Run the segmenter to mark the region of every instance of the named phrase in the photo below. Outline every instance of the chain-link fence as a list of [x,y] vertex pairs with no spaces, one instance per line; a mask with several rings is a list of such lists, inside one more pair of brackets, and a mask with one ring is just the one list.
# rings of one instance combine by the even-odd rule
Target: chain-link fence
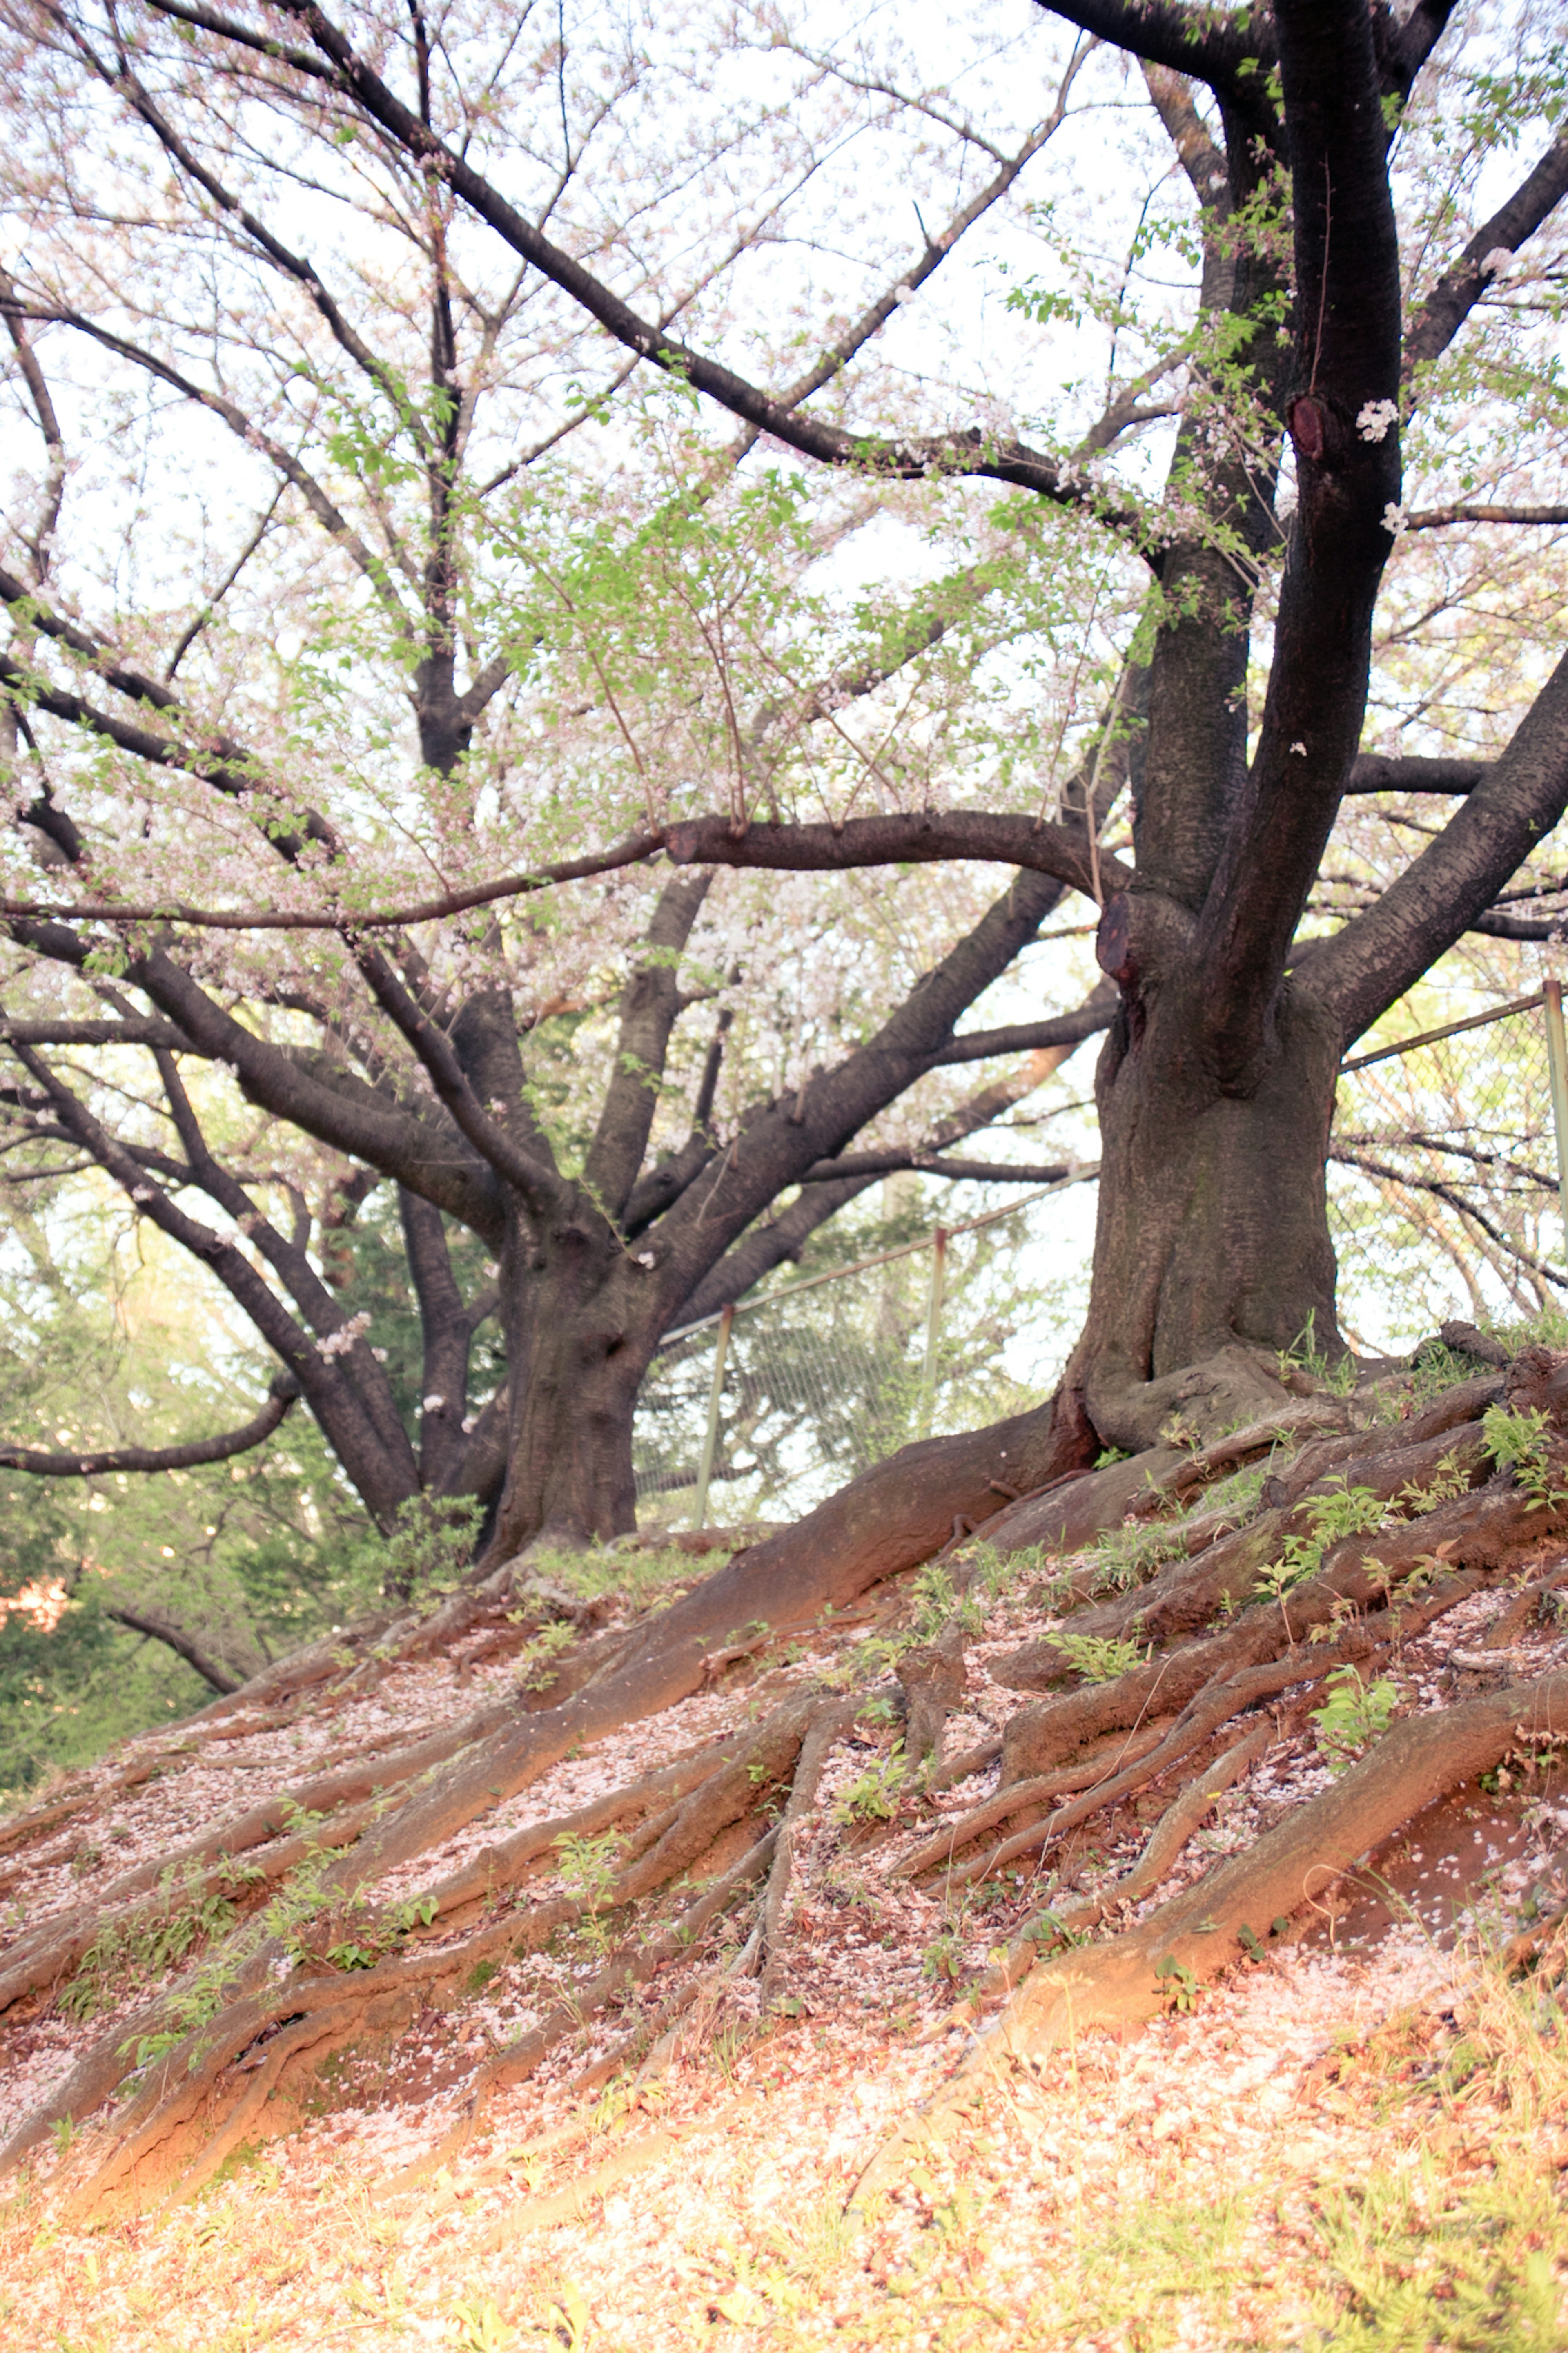
[[636,1425],[635,1457],[641,1514],[672,1524],[710,1514],[721,1521],[795,1516],[873,1461],[928,1430],[964,1430],[1023,1409],[1048,1392],[1086,1304],[1096,1165],[978,1218],[816,1277],[782,1282],[689,1329],[671,1334],[644,1383]]
[[[639,1507],[646,1519],[675,1525],[795,1517],[875,1461],[924,1432],[977,1427],[1048,1396],[1076,1334],[1087,1299],[1097,1164],[973,1219],[815,1277],[779,1282],[668,1338],[643,1386],[634,1440]],[[1568,1296],[1556,1133],[1568,1134],[1560,997],[1551,988],[1351,1060],[1342,1073],[1328,1161],[1330,1225],[1339,1260],[1341,1327],[1361,1354],[1405,1350],[1446,1320],[1530,1317]],[[1552,1022],[1556,1022],[1558,1124],[1553,1120]]]
[[1340,1314],[1348,1340],[1363,1351],[1407,1348],[1453,1315],[1473,1321],[1530,1317],[1568,1294],[1553,1113],[1548,1004],[1542,992],[1352,1060],[1342,1075],[1329,1153],[1330,1213],[1340,1268]]

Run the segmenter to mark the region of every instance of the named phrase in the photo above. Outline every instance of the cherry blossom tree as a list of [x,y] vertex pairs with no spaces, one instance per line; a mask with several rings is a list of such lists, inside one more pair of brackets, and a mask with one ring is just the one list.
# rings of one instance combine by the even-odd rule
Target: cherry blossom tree
[[[921,1529],[1118,1446],[1268,1403],[1273,1356],[1306,1326],[1337,1347],[1322,1158],[1344,1049],[1472,925],[1489,925],[1568,793],[1547,648],[1515,647],[1508,711],[1416,712],[1363,744],[1371,686],[1429,666],[1434,618],[1377,644],[1389,558],[1441,533],[1553,532],[1560,432],[1539,350],[1556,301],[1552,224],[1568,174],[1550,68],[1503,27],[1444,64],[1447,8],[1235,14],[1114,5],[969,20],[961,69],[940,80],[880,26],[842,40],[772,13],[596,29],[453,13],[13,6],[12,384],[36,444],[5,577],[16,750],[14,1110],[32,1137],[89,1157],[229,1288],[278,1352],[382,1519],[419,1488],[503,1488],[496,1546],[631,1525],[630,1414],[660,1333],[754,1282],[865,1184],[973,1133],[1040,1072],[997,1058],[1059,1052],[1110,1022],[1099,1087],[1105,1158],[1089,1323],[1054,1410],[933,1467]],[[428,1335],[420,1456],[298,1218],[288,1233],[207,1136],[197,1067],[334,1159],[335,1183],[396,1183]],[[1458,795],[1461,809],[1346,923],[1311,916],[1342,804],[1409,790]],[[1101,984],[1047,1019],[960,1027],[1075,891],[1098,916]],[[509,1378],[470,1430],[454,1419],[475,1314],[444,1265],[452,1223],[490,1251]],[[68,1048],[151,1056],[158,1084],[130,1129],[59,1059]],[[1101,183],[1077,208],[1043,182],[1056,155],[1068,188],[1110,118],[1142,171],[1141,211]],[[887,530],[921,534],[925,585],[846,595],[846,573]],[[246,528],[216,529],[210,463],[255,485]],[[1500,204],[1477,190],[1513,142],[1529,148]],[[89,562],[74,518],[102,522],[113,486],[125,505]],[[1431,499],[1405,491],[1400,450],[1415,435]],[[914,245],[884,200],[912,174]],[[1131,785],[1131,839],[1104,831]]]

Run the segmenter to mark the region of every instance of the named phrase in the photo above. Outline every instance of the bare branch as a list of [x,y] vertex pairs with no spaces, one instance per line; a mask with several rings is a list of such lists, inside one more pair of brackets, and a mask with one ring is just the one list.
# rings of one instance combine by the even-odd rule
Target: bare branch
[[1498,277],[1502,258],[1510,256],[1542,225],[1568,191],[1568,131],[1561,133],[1513,195],[1482,226],[1411,318],[1405,332],[1402,383],[1407,397],[1416,371],[1442,355],[1476,304]]
[[836,1181],[847,1177],[879,1177],[894,1172],[908,1171],[953,1179],[1047,1184],[1089,1172],[1072,1162],[1039,1166],[1005,1162],[985,1162],[910,1150],[847,1154],[834,1160],[820,1162],[804,1172],[799,1181],[805,1185]]
[[1491,773],[1493,762],[1458,757],[1394,756],[1361,753],[1353,762],[1343,791],[1347,797],[1398,793],[1428,793],[1457,797],[1468,795]]
[[558,863],[401,907],[361,910],[347,902],[317,913],[265,909],[203,910],[173,901],[142,902],[56,902],[0,899],[0,917],[58,923],[175,923],[222,931],[360,932],[416,925],[579,880],[614,871],[650,857],[664,845],[662,833],[636,834],[607,851]]
[[1324,990],[1341,1018],[1342,1045],[1349,1045],[1467,929],[1527,919],[1493,917],[1489,913],[1500,892],[1568,807],[1568,657],[1563,658],[1507,746],[1443,830],[1368,911],[1310,952],[1314,988]]
[[153,1473],[227,1461],[261,1444],[279,1428],[302,1393],[300,1382],[290,1372],[281,1372],[274,1377],[267,1404],[246,1424],[216,1437],[159,1448],[132,1447],[88,1452],[52,1452],[0,1445],[0,1467],[38,1477],[68,1478],[121,1472]]
[[[300,22],[335,69],[339,85],[422,168],[435,173],[521,257],[573,299],[608,332],[647,364],[685,382],[742,420],[821,462],[900,480],[956,474],[1003,481],[1091,514],[1141,541],[1146,534],[1140,516],[1052,459],[1008,437],[988,437],[979,428],[910,439],[857,433],[800,412],[717,362],[678,342],[631,307],[514,208],[465,157],[454,153],[398,99],[312,0],[279,0],[279,10]],[[253,48],[264,46],[258,37],[205,10],[180,7],[183,18]]]
[[1520,506],[1480,503],[1458,503],[1445,507],[1418,511],[1405,516],[1405,530],[1423,531],[1469,523],[1506,524],[1522,526],[1558,526],[1568,524],[1568,505]]
[[[265,456],[278,472],[295,486],[332,540],[342,548],[401,626],[409,627],[408,616],[385,563],[374,554],[321,484],[302,463],[226,396],[188,377],[163,358],[111,332],[78,311],[51,306],[30,304],[18,309],[18,316],[65,325],[139,368],[221,419],[238,438]],[[0,301],[0,312],[10,307]]]
[[1119,999],[1113,985],[1105,982],[1075,1011],[1037,1023],[1015,1025],[961,1034],[931,1058],[931,1067],[936,1068],[1022,1052],[1035,1052],[1079,1043],[1109,1027],[1116,1016]]
[[162,1642],[190,1664],[210,1687],[224,1696],[241,1689],[243,1681],[212,1658],[192,1636],[167,1619],[142,1605],[136,1607],[121,1604],[106,1607],[104,1614],[129,1630]]

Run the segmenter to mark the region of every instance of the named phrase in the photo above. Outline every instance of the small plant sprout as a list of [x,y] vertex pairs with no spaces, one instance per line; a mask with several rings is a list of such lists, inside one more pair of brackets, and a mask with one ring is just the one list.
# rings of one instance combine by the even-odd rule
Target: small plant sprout
[[1488,1450],[1500,1468],[1511,1472],[1518,1486],[1542,1509],[1568,1500],[1568,1488],[1553,1483],[1549,1456],[1549,1424],[1542,1409],[1510,1409],[1496,1404],[1483,1415],[1483,1432]]
[[1396,1686],[1385,1677],[1368,1687],[1355,1666],[1334,1669],[1327,1679],[1329,1694],[1324,1705],[1313,1712],[1317,1744],[1331,1773],[1344,1772],[1359,1755],[1387,1729],[1399,1697]]
[[843,1828],[865,1821],[891,1820],[910,1774],[901,1743],[895,1743],[885,1757],[874,1759],[845,1788],[832,1808],[832,1820]]
[[963,1965],[963,1944],[955,1929],[950,1926],[943,1928],[924,1949],[921,1962],[922,1975],[932,1981],[952,1983],[959,1977]]
[[603,1903],[613,1886],[616,1875],[616,1862],[621,1843],[619,1833],[612,1830],[595,1837],[586,1835],[564,1835],[556,1841],[563,1883],[569,1895],[588,1909]]
[[1059,1631],[1051,1638],[1054,1646],[1088,1684],[1113,1682],[1140,1664],[1141,1653],[1138,1644],[1131,1641],[1101,1638]]
[[1155,1966],[1155,1977],[1160,1983],[1173,2011],[1183,2014],[1189,2013],[1195,2009],[1202,1989],[1201,1983],[1193,1970],[1172,1955],[1165,1955]]

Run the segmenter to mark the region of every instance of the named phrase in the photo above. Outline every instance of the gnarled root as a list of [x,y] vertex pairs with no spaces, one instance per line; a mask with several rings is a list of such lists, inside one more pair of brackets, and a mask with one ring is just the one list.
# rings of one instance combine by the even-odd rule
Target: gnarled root
[[[398,1952],[372,1968],[345,1975],[313,1947],[333,1944],[340,1915],[311,1925],[313,1967],[296,1968],[299,1947],[268,1936],[235,1955],[219,2011],[192,2026],[152,2068],[145,2086],[116,2126],[114,2145],[76,2192],[72,2210],[141,2199],[188,2173],[201,2144],[227,2134],[229,2116],[243,2110],[253,2128],[258,2097],[271,2098],[342,2042],[389,2031],[496,1953],[538,1950],[557,1930],[637,1902],[700,1862],[722,1831],[752,1815],[768,1790],[789,1773],[820,1702],[807,1692],[791,1696],[748,1736],[721,1745],[696,1773],[689,1759],[619,1795],[618,1813],[646,1810],[658,1794],[682,1794],[633,1835],[628,1858],[605,1888],[580,1898],[563,1894],[486,1922],[467,1936],[434,1950]],[[0,2153],[0,2168],[16,2162],[61,2117],[81,2118],[95,2110],[132,2068],[136,2052],[181,2030],[195,1989],[193,1972],[182,1985],[98,2040],[55,2096],[26,2121]],[[482,1872],[477,1862],[441,1883],[451,1902],[443,1915],[439,1891],[426,1931],[449,1937],[452,1914],[467,1915],[480,1890],[489,1904],[503,1892],[494,1849]],[[544,1848],[542,1825],[513,1841],[509,1862],[517,1882]],[[374,1949],[386,1917],[367,1912],[352,1922],[359,1949]],[[258,2067],[266,2079],[264,2094],[242,2079]],[[581,1815],[553,1826],[553,1844]]]
[[936,2128],[943,2113],[966,2103],[1015,2063],[1038,2062],[1066,2040],[1095,2028],[1122,2030],[1144,2023],[1168,2006],[1170,1969],[1183,1970],[1195,1986],[1253,1957],[1275,1919],[1294,1917],[1445,1793],[1498,1763],[1518,1741],[1568,1733],[1568,1671],[1560,1671],[1432,1715],[1405,1718],[1328,1790],[1297,1809],[1246,1852],[1222,1862],[1139,1926],[1094,1947],[1074,1949],[1035,1968],[943,2087],[862,2172],[853,2193],[858,2200],[896,2181],[904,2152]]

